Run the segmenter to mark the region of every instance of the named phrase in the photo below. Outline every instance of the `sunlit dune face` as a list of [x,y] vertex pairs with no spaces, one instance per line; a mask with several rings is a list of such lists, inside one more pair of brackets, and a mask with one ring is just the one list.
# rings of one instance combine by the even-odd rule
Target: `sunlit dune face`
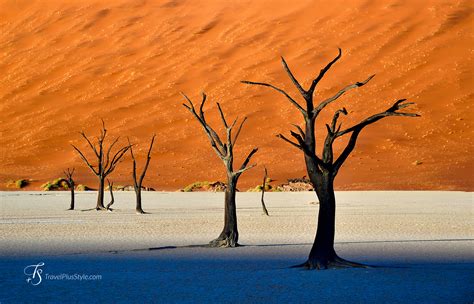
[[[137,145],[136,154],[140,166],[145,158],[149,141],[153,133],[157,134],[154,152],[144,184],[160,190],[176,190],[196,181],[225,180],[225,169],[211,148],[202,130],[182,105],[181,91],[196,100],[202,90],[208,94],[207,115],[209,122],[223,132],[215,102],[219,101],[229,118],[249,116],[235,149],[237,165],[255,145],[260,148],[253,160],[260,165],[242,175],[238,188],[243,191],[260,183],[265,165],[275,183],[284,183],[286,178],[306,176],[302,153],[274,136],[279,133],[288,133],[294,123],[303,125],[302,116],[284,97],[269,89],[240,84],[241,79],[268,82],[284,89],[299,101],[303,100],[282,68],[279,57],[283,55],[298,80],[307,88],[323,66],[337,54],[337,47],[342,47],[343,55],[317,87],[315,103],[333,95],[342,87],[376,74],[375,78],[363,87],[353,90],[326,108],[317,121],[320,148],[329,122],[335,110],[346,107],[349,113],[340,120],[347,127],[390,106],[396,99],[405,98],[417,104],[413,109],[423,116],[415,119],[387,118],[363,131],[355,151],[342,168],[336,180],[336,189],[424,189],[473,190],[472,105],[474,93],[473,68],[473,4],[469,1],[353,1],[299,1],[290,5],[286,1],[26,1],[0,0],[0,157],[0,182],[22,178],[34,180],[29,190],[59,176],[67,167],[76,167],[77,183],[95,186],[95,178],[70,146],[76,145],[92,156],[78,132],[84,130],[87,135],[98,136],[101,124],[100,117],[105,120],[110,139],[120,135],[125,145],[127,136]],[[111,177],[117,184],[131,184],[131,161],[128,155]],[[336,155],[345,144],[343,139],[336,147]]]

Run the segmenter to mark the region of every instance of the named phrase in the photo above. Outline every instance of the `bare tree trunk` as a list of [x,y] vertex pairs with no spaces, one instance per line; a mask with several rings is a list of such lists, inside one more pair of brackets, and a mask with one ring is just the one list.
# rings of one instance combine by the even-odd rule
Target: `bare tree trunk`
[[135,187],[136,201],[136,213],[141,214],[145,214],[145,213],[142,208],[141,189],[142,191],[141,187]]
[[105,210],[104,202],[105,178],[101,177],[99,179],[99,185],[97,201],[96,210]]
[[151,159],[151,154],[154,142],[156,135],[153,135],[150,144],[147,155],[146,161],[141,174],[138,178],[137,173],[137,164],[133,150],[133,146],[130,141],[130,139],[128,139],[130,149],[130,153],[132,158],[132,176],[134,183],[134,189],[136,196],[136,214],[147,214],[142,208],[142,196],[141,198],[142,184],[144,179]]
[[334,189],[334,173],[326,172],[321,177],[320,175],[314,189],[319,200],[318,224],[315,239],[307,261],[299,266],[303,266],[309,269],[347,268],[349,267],[368,268],[369,266],[345,260],[339,257],[335,251],[334,247],[335,231],[335,225],[336,203]]
[[316,235],[306,266],[311,269],[324,269],[329,267],[331,263],[335,262],[337,256],[334,249],[335,227],[335,212],[336,208],[335,203],[335,197],[333,184],[334,180],[332,176],[328,173],[319,178],[315,190],[319,200],[318,225]]
[[71,194],[70,208],[67,210],[74,210],[75,204],[75,195],[74,191],[75,183],[73,177],[75,170],[75,168],[72,168],[72,170],[69,168],[66,169],[68,170],[64,170],[63,173],[64,173],[66,178],[64,180],[67,184],[70,190]]
[[235,247],[239,246],[238,241],[237,215],[236,212],[236,188],[237,180],[231,176],[228,180],[228,184],[225,193],[225,205],[224,222],[224,226],[223,230],[217,239],[213,240],[208,244],[212,247]]
[[112,208],[111,207],[114,203],[113,186],[113,182],[112,184],[109,179],[107,179],[111,200],[107,205],[105,208],[109,211],[112,211]]
[[71,195],[71,199],[70,206],[69,210],[74,210],[75,206],[75,197],[74,188],[74,184],[70,184],[69,186]]
[[265,172],[262,185],[262,189],[261,202],[264,215],[269,216],[269,214],[264,201],[264,197],[266,184],[267,178],[267,170],[265,166],[264,171]]

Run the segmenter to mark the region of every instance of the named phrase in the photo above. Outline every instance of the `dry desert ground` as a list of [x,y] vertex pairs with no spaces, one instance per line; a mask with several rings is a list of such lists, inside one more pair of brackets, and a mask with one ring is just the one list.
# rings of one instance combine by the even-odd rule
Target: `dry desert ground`
[[[134,213],[134,193],[117,192],[114,212],[81,211],[95,206],[96,192],[78,192],[76,211],[68,211],[68,192],[1,192],[0,197],[0,244],[2,283],[0,299],[3,303],[21,302],[30,295],[43,302],[58,302],[62,298],[93,299],[97,301],[111,301],[208,302],[252,303],[263,302],[339,303],[468,303],[474,299],[474,279],[473,194],[469,192],[352,191],[336,193],[338,203],[336,241],[336,251],[345,258],[375,266],[375,268],[308,271],[289,267],[305,261],[315,233],[317,208],[314,192],[268,193],[266,199],[270,217],[263,216],[258,193],[238,193],[237,200],[241,248],[215,249],[199,247],[217,236],[223,224],[223,193],[146,192],[143,197],[145,210],[151,214],[139,215]],[[45,263],[45,273],[54,274],[62,273],[101,274],[101,281],[43,281],[39,287],[26,284],[23,267],[41,262]],[[137,285],[128,287],[123,284]]]

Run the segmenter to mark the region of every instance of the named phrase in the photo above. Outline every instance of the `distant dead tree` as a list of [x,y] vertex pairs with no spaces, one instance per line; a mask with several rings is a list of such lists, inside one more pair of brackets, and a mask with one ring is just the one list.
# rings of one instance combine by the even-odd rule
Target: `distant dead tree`
[[134,189],[136,196],[136,213],[141,214],[145,214],[142,208],[142,201],[141,196],[142,184],[146,174],[151,158],[151,153],[156,135],[153,135],[150,144],[147,155],[146,161],[142,172],[138,178],[137,173],[137,164],[135,156],[133,151],[133,147],[128,138],[130,149],[130,153],[132,158],[133,164],[133,168],[132,175],[134,183]]
[[[320,204],[318,219],[318,225],[315,239],[307,261],[300,266],[312,269],[322,269],[340,267],[364,267],[364,265],[347,261],[339,257],[334,250],[335,220],[335,207],[334,180],[339,170],[355,147],[359,135],[365,127],[374,123],[383,118],[392,116],[415,117],[419,114],[399,112],[399,110],[408,107],[414,103],[404,103],[405,99],[400,99],[385,111],[373,115],[363,120],[359,123],[346,129],[342,129],[338,121],[340,114],[347,115],[347,110],[343,108],[336,111],[333,116],[331,123],[326,125],[327,132],[323,147],[322,158],[316,154],[316,142],[315,121],[321,111],[328,105],[340,97],[349,90],[360,87],[368,83],[375,75],[370,76],[366,80],[346,86],[333,96],[323,100],[317,106],[313,102],[313,96],[317,85],[334,63],[341,57],[342,52],[339,48],[339,54],[321,70],[319,74],[312,82],[308,90],[305,90],[293,75],[283,57],[281,59],[283,67],[291,80],[303,97],[305,103],[304,107],[299,104],[285,91],[273,85],[267,83],[247,81],[242,81],[243,83],[269,87],[284,95],[302,114],[305,125],[304,129],[295,124],[297,132],[291,131],[290,133],[294,141],[280,134],[277,136],[302,151],[304,155],[308,175],[318,197]],[[338,157],[334,157],[333,148],[334,141],[346,134],[351,134],[347,144]]]
[[120,148],[111,156],[112,150],[115,145],[118,141],[119,137],[112,141],[108,148],[104,146],[107,133],[103,119],[102,122],[102,127],[100,136],[97,139],[97,144],[93,144],[83,131],[80,133],[94,153],[94,157],[96,158],[96,163],[94,166],[75,145],[72,145],[84,162],[94,174],[98,177],[99,181],[98,197],[97,200],[96,210],[106,210],[104,203],[104,187],[107,176],[113,172],[124,155],[130,148],[128,145]]
[[75,204],[75,195],[74,191],[75,183],[73,179],[73,175],[75,171],[75,168],[72,168],[72,171],[70,168],[66,168],[68,169],[62,172],[65,174],[65,180],[67,184],[69,189],[70,189],[71,195],[70,208],[67,210],[74,210]]
[[269,216],[269,214],[264,201],[264,197],[265,191],[268,175],[267,169],[268,168],[264,167],[264,176],[262,185],[262,189],[261,200],[262,208],[264,215]]
[[206,121],[203,109],[206,99],[206,95],[202,92],[202,102],[197,113],[193,103],[185,94],[181,93],[188,103],[182,105],[187,108],[202,126],[210,142],[212,147],[218,156],[223,162],[225,166],[227,175],[227,183],[225,193],[225,206],[224,227],[219,237],[209,243],[210,247],[234,247],[238,246],[238,235],[236,205],[235,201],[236,197],[236,189],[238,180],[242,173],[256,165],[249,165],[251,157],[258,151],[257,147],[252,149],[243,162],[239,169],[235,170],[233,165],[234,157],[234,146],[240,134],[242,127],[246,120],[246,116],[241,122],[233,136],[233,131],[238,119],[237,117],[230,126],[229,125],[219,103],[217,105],[221,119],[226,131],[226,138],[224,143],[216,132]]
[[107,180],[108,186],[110,194],[111,200],[107,205],[105,208],[107,209],[105,210],[112,211],[112,209],[111,207],[114,203],[113,186],[113,182],[109,182],[111,181],[108,179]]

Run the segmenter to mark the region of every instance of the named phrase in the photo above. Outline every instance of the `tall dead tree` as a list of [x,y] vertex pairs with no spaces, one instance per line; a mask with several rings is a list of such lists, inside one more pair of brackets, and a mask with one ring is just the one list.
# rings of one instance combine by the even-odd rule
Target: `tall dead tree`
[[199,107],[199,114],[196,110],[193,103],[186,95],[182,93],[188,104],[183,103],[183,106],[187,108],[202,126],[211,144],[212,148],[225,165],[227,177],[227,183],[225,193],[225,204],[224,227],[219,237],[209,243],[210,247],[234,247],[238,246],[238,230],[237,225],[236,202],[235,204],[237,182],[242,173],[256,165],[249,165],[251,157],[258,151],[257,147],[252,149],[238,169],[234,171],[234,147],[243,126],[246,120],[246,117],[242,120],[234,135],[233,132],[235,125],[236,127],[238,117],[229,125],[219,103],[217,105],[221,119],[226,131],[226,137],[224,143],[214,129],[207,123],[203,109],[206,99],[206,95],[202,92],[202,101]]
[[119,140],[119,137],[113,140],[111,144],[107,147],[105,147],[105,141],[107,134],[104,121],[102,119],[102,128],[96,144],[93,144],[83,131],[80,133],[94,153],[93,159],[94,157],[96,159],[96,163],[94,166],[85,156],[75,145],[71,145],[77,152],[81,158],[88,167],[97,177],[99,181],[98,195],[96,207],[96,210],[106,210],[104,203],[104,198],[105,180],[109,174],[113,172],[124,155],[130,147],[128,145],[120,148],[114,153],[111,152],[113,148]]
[[[309,178],[319,199],[320,205],[318,219],[318,225],[315,239],[307,261],[301,265],[310,269],[322,269],[340,267],[362,267],[363,265],[347,261],[339,257],[334,250],[335,220],[335,207],[334,180],[339,170],[355,147],[359,135],[364,128],[386,117],[396,116],[409,117],[417,117],[419,114],[400,112],[398,111],[409,106],[414,103],[404,103],[405,99],[400,99],[386,110],[373,115],[346,129],[342,129],[341,124],[337,122],[341,114],[347,115],[347,110],[343,108],[336,111],[330,123],[326,125],[327,132],[321,157],[316,154],[316,140],[315,121],[322,110],[349,90],[360,87],[368,83],[375,75],[370,76],[366,80],[346,86],[333,96],[314,104],[313,97],[317,85],[334,63],[340,59],[342,52],[339,48],[339,54],[321,70],[319,74],[312,82],[309,89],[305,90],[293,75],[283,57],[281,59],[284,69],[293,83],[301,94],[305,102],[305,106],[301,105],[285,91],[273,85],[267,83],[247,81],[241,81],[244,83],[269,87],[284,95],[300,112],[304,119],[304,129],[295,124],[297,131],[291,131],[292,140],[280,134],[277,136],[303,152]],[[348,142],[340,154],[336,158],[333,152],[333,142],[346,134],[350,135]]]
[[156,135],[153,135],[150,144],[147,155],[146,161],[142,172],[138,178],[137,173],[137,164],[135,156],[133,151],[133,147],[128,138],[130,149],[130,153],[132,158],[133,166],[132,175],[134,183],[134,189],[136,196],[136,213],[141,214],[145,214],[142,208],[142,201],[141,196],[142,184],[151,159],[151,153]]
[[74,210],[75,206],[75,195],[74,191],[75,183],[73,179],[73,176],[75,169],[74,167],[72,170],[70,168],[66,168],[68,169],[62,172],[65,174],[65,180],[67,184],[69,189],[70,189],[71,195],[70,208],[67,210]]

